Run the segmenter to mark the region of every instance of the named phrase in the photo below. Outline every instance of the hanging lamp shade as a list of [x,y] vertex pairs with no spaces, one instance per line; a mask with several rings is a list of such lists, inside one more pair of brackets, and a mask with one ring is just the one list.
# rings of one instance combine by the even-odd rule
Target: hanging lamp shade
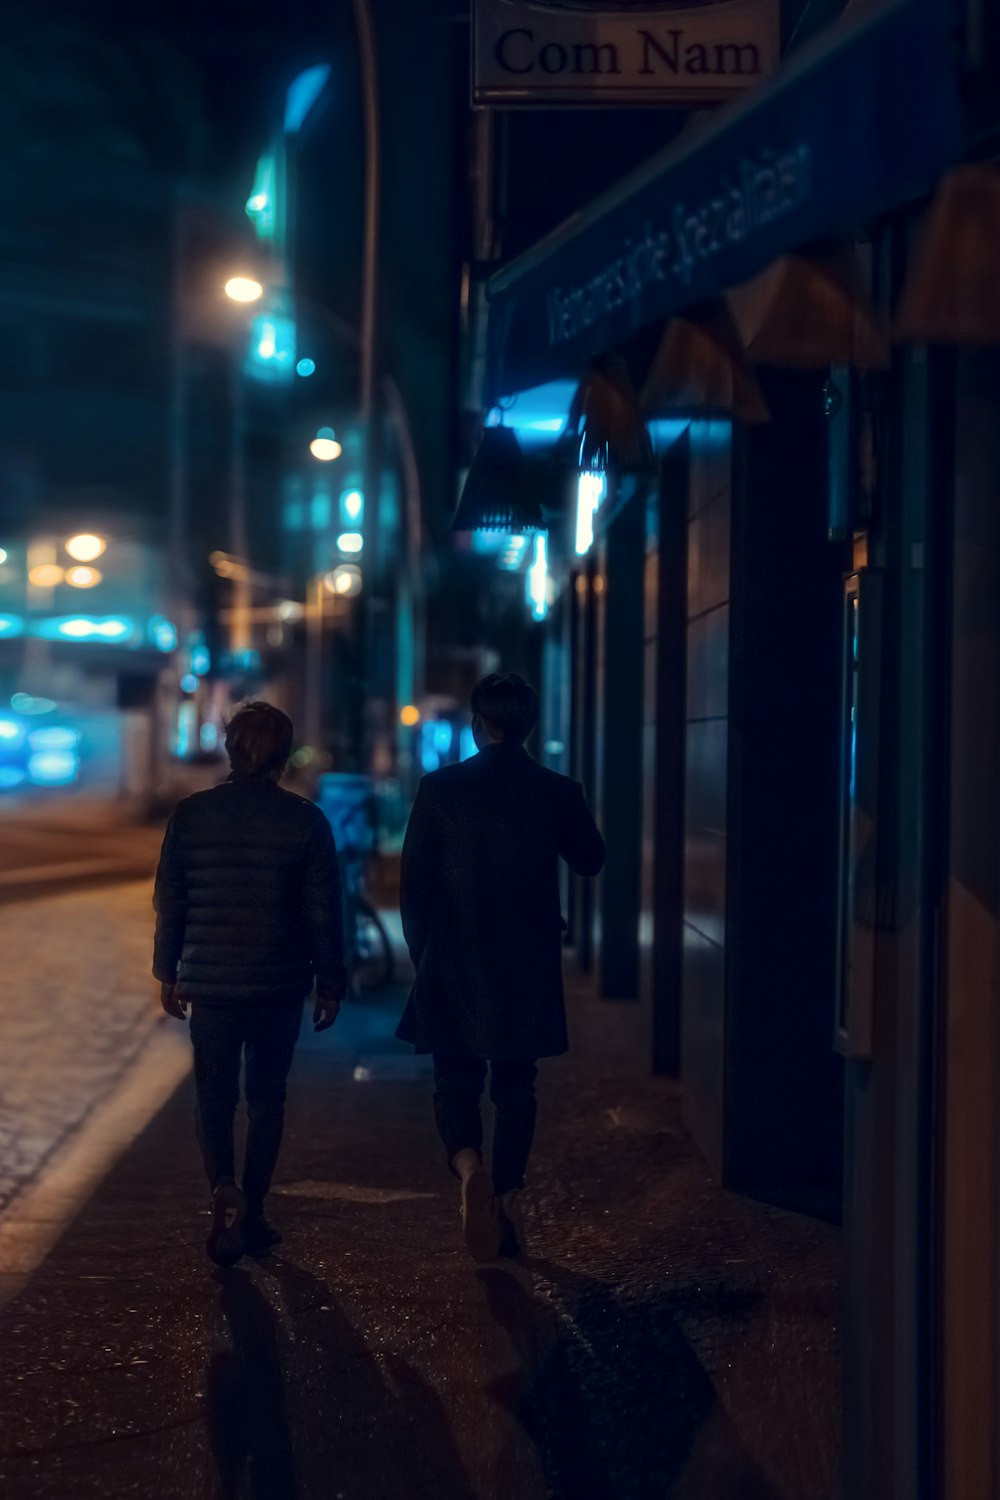
[[570,421],[571,428],[576,415],[575,430],[581,433],[578,463],[579,469],[601,471],[613,466],[626,471],[655,469],[655,460],[649,435],[634,386],[624,361],[616,358],[593,364],[578,391]]
[[869,299],[861,259],[853,246],[817,255],[783,255],[749,282],[728,292],[728,301],[748,359],[757,363],[801,370],[820,370],[837,363],[867,370],[887,367],[890,361],[890,341]]
[[956,168],[943,178],[924,219],[908,269],[894,324],[894,337],[907,342],[946,343],[977,347],[1000,344],[1000,172],[989,166],[970,164]]
[[745,358],[736,325],[727,306],[719,301],[695,315],[673,317],[666,325],[641,391],[641,409],[649,415],[673,413],[722,413],[748,426],[769,421],[771,414],[754,373]]
[[485,428],[464,484],[452,526],[455,531],[497,531],[517,535],[545,529],[535,486],[513,430],[502,426]]

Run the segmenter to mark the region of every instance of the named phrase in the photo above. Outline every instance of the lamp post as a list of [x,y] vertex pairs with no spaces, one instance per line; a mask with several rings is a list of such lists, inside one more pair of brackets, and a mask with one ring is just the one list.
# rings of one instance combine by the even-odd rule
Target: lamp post
[[[381,129],[376,50],[370,0],[352,0],[361,67],[365,144],[364,222],[359,417],[364,443],[362,491],[366,497],[371,586],[362,597],[360,615],[360,645],[362,694],[371,688],[375,656],[373,625],[382,604],[379,524],[381,465],[378,399],[378,250],[381,174]],[[359,747],[363,766],[372,756],[363,700],[359,706]]]
[[[248,559],[248,541],[246,519],[246,485],[245,440],[246,417],[244,384],[240,354],[234,351],[230,360],[230,427],[231,441],[229,470],[228,525],[230,550],[239,558]],[[251,583],[248,568],[241,568],[232,575],[234,588],[230,632],[230,649],[234,655],[248,652],[252,646]],[[251,307],[263,297],[264,287],[256,278],[244,275],[234,275],[227,280],[224,287],[226,297],[240,307]]]

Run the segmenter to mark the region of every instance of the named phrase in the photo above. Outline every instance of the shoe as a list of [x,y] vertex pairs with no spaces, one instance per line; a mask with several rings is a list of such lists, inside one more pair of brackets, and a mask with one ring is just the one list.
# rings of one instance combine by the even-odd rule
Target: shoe
[[515,1189],[501,1195],[497,1201],[497,1217],[499,1232],[499,1256],[514,1259],[524,1251],[525,1243],[523,1214],[520,1204],[520,1190]]
[[283,1236],[263,1215],[247,1216],[243,1232],[246,1252],[252,1256],[266,1253],[275,1246],[282,1242]]
[[212,1208],[212,1224],[206,1246],[208,1256],[218,1266],[227,1267],[236,1263],[242,1256],[245,1249],[243,1231],[246,1209],[246,1198],[241,1189],[233,1182],[218,1185],[213,1195]]
[[496,1258],[499,1242],[499,1232],[494,1207],[494,1192],[492,1179],[486,1168],[479,1166],[463,1179],[461,1212],[464,1242],[476,1263],[488,1263]]

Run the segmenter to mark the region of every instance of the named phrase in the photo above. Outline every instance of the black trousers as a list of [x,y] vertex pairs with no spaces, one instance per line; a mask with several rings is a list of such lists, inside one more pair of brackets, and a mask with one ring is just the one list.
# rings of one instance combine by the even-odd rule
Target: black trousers
[[[495,1108],[492,1173],[497,1194],[524,1187],[524,1175],[534,1135],[537,1107],[535,1093],[536,1063],[532,1061],[490,1061],[490,1096]],[[483,1131],[481,1100],[487,1072],[487,1060],[437,1053],[433,1055],[435,1082],[434,1104],[437,1127],[451,1165],[458,1151],[469,1148],[482,1155]]]
[[197,1005],[192,1006],[190,1033],[193,1046],[196,1095],[196,1130],[207,1177],[213,1190],[222,1179],[235,1178],[234,1117],[239,1098],[240,1068],[245,1055],[245,1087],[248,1127],[242,1184],[251,1214],[260,1214],[271,1180],[282,1140],[287,1079],[302,1022],[302,1002],[257,1007]]

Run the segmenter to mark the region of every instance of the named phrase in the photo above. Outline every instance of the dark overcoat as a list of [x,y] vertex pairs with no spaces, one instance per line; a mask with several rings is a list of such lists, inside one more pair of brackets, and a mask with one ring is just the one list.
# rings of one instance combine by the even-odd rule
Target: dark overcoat
[[506,1060],[559,1055],[568,1046],[562,979],[562,931],[558,873],[560,856],[580,875],[595,875],[603,865],[606,850],[579,784],[540,766],[522,747],[496,743],[466,761],[423,777],[408,826],[402,857],[401,906],[404,934],[417,971],[415,983],[397,1034],[421,1052],[439,1052]]
[[334,839],[329,823],[317,806],[267,780],[234,779],[193,795],[179,802],[167,826],[155,886],[156,926],[153,973],[159,981],[176,984],[178,997],[199,1004],[266,1004],[304,999],[316,982],[325,992],[340,998],[346,989],[341,882]]

